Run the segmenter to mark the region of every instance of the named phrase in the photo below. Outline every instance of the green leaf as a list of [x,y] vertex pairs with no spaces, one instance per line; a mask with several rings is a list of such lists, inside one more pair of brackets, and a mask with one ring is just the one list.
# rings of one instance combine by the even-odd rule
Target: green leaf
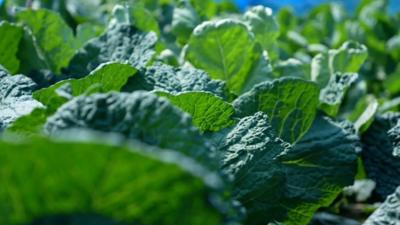
[[63,104],[69,100],[66,98],[57,94],[57,90],[64,86],[64,88],[68,86],[71,90],[71,97],[78,96],[87,93],[91,89],[92,92],[98,92],[103,93],[111,91],[119,91],[127,82],[129,78],[136,74],[136,69],[127,64],[115,63],[107,63],[101,65],[84,78],[78,79],[70,79],[59,82],[47,88],[44,88],[33,93],[33,97],[37,100],[41,102],[48,107],[52,108],[51,112],[55,112],[55,110]]
[[32,93],[36,87],[36,84],[29,78],[22,75],[16,75],[12,76],[6,72],[0,69],[0,132],[14,122],[18,118],[31,113],[33,109],[42,107],[41,103],[32,98]]
[[313,58],[311,65],[311,79],[319,84],[321,88],[325,87],[328,83],[331,78],[337,73],[358,73],[358,72],[368,56],[367,48],[363,45],[353,41],[349,41],[344,43],[339,49],[334,49],[330,50],[326,53],[319,54]]
[[75,98],[58,109],[56,113],[48,119],[45,128],[46,133],[51,134],[56,134],[61,131],[77,128],[92,129],[104,132],[119,133],[131,139],[139,140],[148,144],[168,149],[173,149],[181,152],[200,160],[208,165],[213,165],[214,162],[210,160],[209,155],[212,149],[201,135],[199,130],[192,125],[192,118],[178,108],[173,105],[166,99],[147,92],[138,91],[131,94],[127,93],[112,92],[105,94],[95,94],[88,96],[82,96]]
[[279,137],[288,142],[293,143],[299,140],[308,130],[311,126],[315,117],[319,100],[318,101],[319,91],[318,86],[311,82],[295,78],[284,78],[271,82],[267,82],[257,85],[250,91],[237,98],[233,103],[235,109],[239,117],[249,116],[259,111],[265,112],[269,116],[269,121]]
[[91,39],[101,35],[103,33],[104,29],[104,27],[97,25],[96,25],[89,23],[85,23],[78,25],[76,29],[76,43],[79,48],[83,47],[87,41],[88,42]]
[[400,161],[398,157],[393,156],[394,146],[391,138],[388,134],[389,130],[395,127],[400,117],[400,113],[385,113],[385,114],[377,116],[372,124],[366,132],[362,134],[362,140],[363,146],[362,157],[368,177],[376,182],[376,188],[375,190],[382,199],[394,192],[397,187],[400,186],[400,180],[393,178],[400,176]]
[[388,131],[388,134],[392,142],[393,146],[393,155],[397,157],[400,157],[400,122],[399,122],[400,120],[398,120],[396,126],[395,126]]
[[221,98],[216,96],[213,94],[205,92],[188,92],[175,95],[163,92],[157,92],[157,95],[165,97],[173,104],[184,111],[188,113],[192,116],[193,120],[193,124],[198,127],[202,131],[211,131],[215,132],[230,126],[234,124],[234,121],[231,117],[234,115],[235,111],[232,105],[225,101]]
[[159,35],[160,35],[160,29],[157,21],[154,17],[151,12],[146,9],[144,3],[139,1],[135,1],[129,4],[117,5],[113,8],[113,19],[115,20],[110,23],[129,24],[137,28],[142,31],[148,32],[152,31]]
[[23,36],[24,32],[22,28],[10,23],[5,21],[0,21],[0,53],[1,51],[0,58],[0,64],[7,69],[10,73],[14,74],[19,71],[20,62],[17,57],[17,53],[19,48],[19,44]]
[[234,94],[240,94],[248,81],[252,79],[249,76],[253,66],[259,62],[262,52],[257,45],[255,40],[252,34],[243,23],[229,19],[205,22],[196,27],[190,39],[189,39],[186,57],[194,66],[204,70],[214,79],[218,79],[226,81],[229,88]]
[[217,189],[221,183],[217,175],[206,170],[195,162],[172,151],[151,148],[138,144],[131,144],[124,146],[90,143],[86,141],[54,141],[42,139],[35,139],[18,143],[0,142],[0,180],[3,185],[0,188],[0,213],[2,224],[30,224],[33,220],[53,215],[92,214],[104,216],[120,222],[148,225],[153,224],[187,224],[194,225],[213,224],[218,225],[222,223],[224,215],[216,206],[211,204],[208,199]]
[[331,78],[327,86],[321,90],[320,95],[321,109],[329,115],[335,117],[339,111],[340,106],[347,90],[358,78],[358,73],[335,73]]
[[368,95],[363,98],[359,101],[355,107],[354,111],[350,114],[349,119],[349,120],[353,122],[355,127],[359,132],[363,132],[366,131],[373,121],[374,118],[378,110],[379,104],[377,100],[374,96]]
[[251,31],[255,34],[255,38],[268,53],[271,58],[277,58],[279,54],[275,51],[277,38],[279,37],[279,28],[277,23],[272,13],[272,9],[262,6],[256,6],[251,8],[244,14],[244,18]]
[[32,135],[40,133],[48,117],[54,114],[59,107],[65,103],[71,98],[79,95],[88,94],[89,91],[96,92],[120,91],[121,89],[126,83],[129,78],[136,74],[136,69],[135,69],[129,65],[116,63],[101,64],[97,69],[93,71],[86,77],[79,79],[70,79],[59,82],[47,88],[40,89],[32,94],[34,98],[44,104],[47,108],[35,109],[32,113],[18,119],[8,130],[8,131],[16,133],[22,133],[26,135]]
[[129,83],[124,87],[124,91],[132,92],[138,90],[156,91],[167,92],[173,94],[178,94],[182,92],[201,91],[209,92],[223,98],[227,98],[227,90],[225,82],[218,80],[211,80],[207,73],[189,66],[183,66],[178,68],[165,64],[156,61],[153,65],[144,69],[136,76],[129,80]]
[[89,73],[103,63],[113,62],[124,63],[124,64],[128,63],[138,69],[144,68],[152,59],[155,53],[154,48],[158,38],[154,32],[146,33],[140,31],[136,28],[127,24],[119,24],[117,23],[109,28],[102,36],[91,40],[81,49],[78,52],[71,61],[68,68],[64,72],[69,75],[73,75],[77,77],[80,77]]
[[189,39],[192,32],[196,26],[200,24],[202,20],[195,10],[192,5],[185,1],[181,3],[180,7],[175,7],[174,9],[171,27],[173,33],[181,44],[186,44]]
[[31,30],[33,35],[35,38],[35,46],[38,53],[46,63],[50,70],[56,73],[60,73],[62,68],[67,67],[76,50],[76,45],[73,32],[58,14],[52,11],[44,9],[34,10],[23,10],[17,14],[17,20],[27,26]]
[[309,69],[309,65],[304,63],[299,60],[294,58],[290,58],[290,59],[283,61],[278,61],[274,66],[274,75],[279,78],[282,77],[293,77],[300,78],[306,80],[310,80]]
[[330,66],[332,67],[332,72],[338,72],[357,73],[367,58],[368,56],[368,52],[366,46],[356,42],[350,41],[343,44],[339,49],[335,50],[331,50],[329,53],[332,61]]
[[358,138],[355,134],[349,133],[325,117],[317,117],[312,127],[300,141],[292,147],[275,136],[274,128],[268,123],[269,118],[263,112],[259,112],[254,115],[243,118],[227,136],[224,143],[220,149],[222,156],[222,167],[224,171],[233,177],[234,196],[247,208],[247,219],[246,224],[259,225],[278,221],[286,225],[307,224],[317,209],[323,206],[329,206],[345,186],[352,185],[356,173],[357,161],[356,149],[358,145]]
[[385,202],[365,221],[364,225],[388,224],[393,224],[400,223],[400,219],[397,215],[400,210],[400,187],[398,188],[397,188],[395,192],[386,198]]

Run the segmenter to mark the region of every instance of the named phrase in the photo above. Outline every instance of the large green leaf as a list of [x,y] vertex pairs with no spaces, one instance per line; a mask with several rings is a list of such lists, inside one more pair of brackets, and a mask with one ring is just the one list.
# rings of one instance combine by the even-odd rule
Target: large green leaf
[[400,209],[400,188],[399,186],[394,193],[388,196],[383,204],[367,219],[363,225],[370,225],[389,224],[396,224],[400,223],[400,219],[398,216]]
[[0,180],[2,184],[0,188],[0,220],[2,224],[27,224],[36,219],[54,215],[85,214],[92,214],[104,216],[122,222],[147,225],[154,224],[187,224],[194,225],[213,224],[218,225],[222,223],[224,216],[218,208],[210,203],[212,193],[216,193],[216,188],[220,188],[221,180],[214,174],[209,172],[193,161],[169,150],[160,150],[137,144],[130,144],[125,147],[112,145],[91,143],[84,141],[54,141],[42,139],[36,139],[18,143],[0,142]]
[[259,112],[254,115],[243,118],[227,136],[220,148],[222,156],[222,167],[225,172],[234,177],[234,195],[247,209],[247,224],[260,225],[278,221],[286,225],[296,225],[307,224],[316,210],[323,206],[329,206],[346,185],[352,185],[356,170],[358,138],[355,134],[349,133],[325,117],[317,117],[311,129],[299,142],[292,147],[275,136],[273,128],[268,121],[268,117],[263,112]]
[[208,72],[213,79],[218,79],[226,81],[230,90],[236,94],[240,94],[248,81],[251,80],[250,73],[253,66],[259,62],[262,53],[256,43],[255,39],[251,33],[243,23],[229,19],[205,22],[196,27],[188,43],[186,58],[195,66]]
[[187,92],[175,95],[163,92],[157,92],[158,95],[168,98],[170,102],[184,111],[188,113],[192,116],[193,120],[193,124],[197,126],[200,130],[205,131],[218,131],[229,126],[234,124],[232,117],[234,115],[235,111],[232,105],[220,98],[210,93],[204,92]]
[[311,82],[295,78],[284,78],[271,82],[267,82],[257,85],[250,91],[237,98],[233,103],[239,117],[249,116],[259,111],[265,112],[268,116],[272,127],[276,130],[277,136],[288,142],[292,143],[298,141],[308,130],[312,124],[316,114],[318,103],[319,89],[317,85]]
[[400,186],[400,179],[393,179],[400,176],[400,161],[398,157],[393,156],[394,147],[391,139],[388,134],[388,131],[395,126],[400,118],[400,113],[386,113],[383,115],[377,116],[372,124],[366,132],[362,136],[363,149],[362,154],[363,161],[365,165],[365,169],[368,177],[376,182],[376,192],[383,198],[384,198],[394,192],[397,187]]
[[62,68],[67,67],[76,50],[76,45],[73,33],[72,31],[59,15],[55,12],[45,9],[33,10],[30,9],[21,11],[17,15],[17,20],[23,23],[31,30],[34,37],[35,46],[38,53],[47,65],[49,69],[56,73],[60,73]]
[[173,105],[166,99],[151,93],[140,91],[132,93],[122,93],[112,92],[105,94],[95,94],[88,96],[82,96],[75,98],[58,109],[56,113],[48,119],[46,124],[45,129],[48,134],[56,134],[61,131],[76,128],[84,128],[97,130],[105,132],[118,133],[122,134],[129,138],[139,140],[149,144],[164,148],[177,150],[195,158],[210,165],[215,163],[209,160],[209,155],[213,150],[201,135],[199,130],[192,125],[192,119],[189,115]]
[[0,58],[0,64],[7,69],[10,73],[14,74],[19,70],[20,62],[18,58],[17,59],[17,54],[20,42],[23,36],[23,29],[13,24],[9,23],[5,21],[0,21],[0,53],[1,51]]
[[144,68],[154,56],[155,52],[154,48],[157,41],[157,35],[153,32],[147,33],[139,31],[138,29],[129,24],[121,24],[117,23],[112,26],[101,36],[91,40],[81,49],[76,54],[71,61],[68,68],[63,72],[73,76],[80,77],[89,73],[103,63],[111,62],[128,63],[138,69]]
[[0,132],[7,127],[17,119],[25,115],[30,114],[33,109],[42,107],[41,103],[32,98],[32,92],[36,89],[36,84],[29,78],[22,75],[15,75],[13,76],[4,71],[0,69]]
[[71,98],[92,92],[99,92],[120,91],[130,77],[136,74],[136,69],[135,69],[129,65],[117,63],[108,63],[101,65],[87,76],[80,79],[71,79],[62,81],[51,86],[50,87],[41,89],[33,93],[34,98],[44,104],[47,107],[34,110],[31,114],[19,118],[8,130],[12,132],[28,134],[34,134],[40,132],[48,117],[55,113],[57,109]]

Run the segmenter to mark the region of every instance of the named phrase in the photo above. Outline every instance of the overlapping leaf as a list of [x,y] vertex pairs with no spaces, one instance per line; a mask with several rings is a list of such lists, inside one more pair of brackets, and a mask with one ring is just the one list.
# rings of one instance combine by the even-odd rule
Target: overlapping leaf
[[316,112],[318,104],[319,88],[313,82],[305,81],[301,79],[291,78],[285,78],[271,82],[262,83],[256,86],[250,91],[237,98],[233,103],[239,117],[249,116],[259,111],[265,112],[268,116],[273,129],[275,129],[277,136],[288,142],[292,143],[298,141],[308,130],[313,122]]
[[233,177],[234,195],[247,209],[247,224],[267,224],[271,222],[278,221],[288,225],[307,224],[316,210],[322,206],[328,206],[341,191],[343,187],[352,184],[356,171],[356,150],[358,146],[358,138],[355,134],[347,132],[325,117],[317,117],[312,127],[300,141],[292,147],[278,138],[275,134],[267,116],[259,111],[255,115],[243,118],[227,136],[220,150],[222,157],[222,167],[225,172]]

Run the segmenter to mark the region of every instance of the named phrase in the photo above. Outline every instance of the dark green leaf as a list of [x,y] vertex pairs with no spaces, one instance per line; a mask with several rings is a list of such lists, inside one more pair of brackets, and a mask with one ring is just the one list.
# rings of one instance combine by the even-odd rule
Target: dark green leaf
[[259,112],[252,116],[243,118],[232,131],[228,134],[224,143],[220,149],[222,155],[222,167],[225,172],[233,176],[234,195],[248,209],[247,224],[257,225],[277,221],[290,225],[307,224],[316,210],[321,207],[330,205],[345,186],[352,184],[356,171],[356,151],[358,144],[358,137],[341,128],[327,118],[319,117],[315,120],[313,126],[305,136],[293,147],[276,137],[268,118],[265,114]]

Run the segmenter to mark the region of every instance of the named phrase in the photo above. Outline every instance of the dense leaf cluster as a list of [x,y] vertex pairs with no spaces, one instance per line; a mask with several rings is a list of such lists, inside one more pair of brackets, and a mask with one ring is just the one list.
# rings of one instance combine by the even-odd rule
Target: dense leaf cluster
[[[195,0],[121,0],[88,1],[68,0],[57,1],[39,0],[28,1],[7,0],[0,7],[0,214],[0,224],[14,225],[31,224],[172,224],[203,225],[242,224],[255,225],[278,224],[293,225],[320,224],[361,224],[399,224],[400,148],[400,78],[400,47],[399,16],[386,13],[386,0],[363,0],[353,16],[338,5],[321,5],[305,16],[299,18],[288,8],[274,14],[270,8],[258,5],[240,14],[229,1]],[[345,214],[351,205],[367,205],[386,200],[368,220],[370,211],[346,220],[332,214]],[[371,182],[374,187],[362,188]]]

